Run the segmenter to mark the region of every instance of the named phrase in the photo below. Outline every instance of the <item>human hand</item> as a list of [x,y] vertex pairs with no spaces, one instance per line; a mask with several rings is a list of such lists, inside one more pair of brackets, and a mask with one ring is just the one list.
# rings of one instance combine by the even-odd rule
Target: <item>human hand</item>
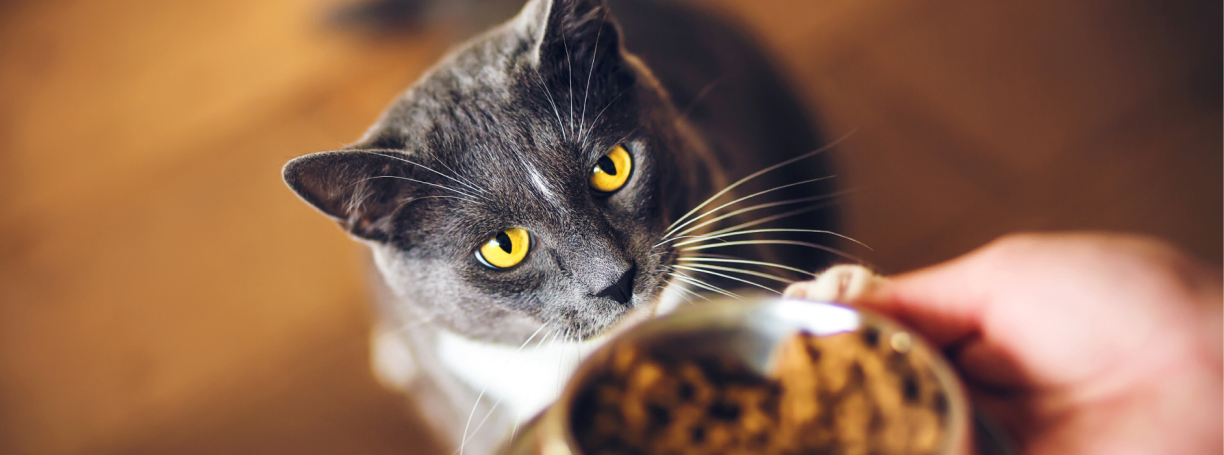
[[890,315],[915,329],[947,353],[965,380],[974,404],[1011,434],[1025,454],[1182,454],[1221,453],[1224,353],[1222,347],[1222,275],[1164,244],[1138,237],[1102,234],[1056,234],[1007,236],[954,261],[895,277],[879,284],[853,303]]

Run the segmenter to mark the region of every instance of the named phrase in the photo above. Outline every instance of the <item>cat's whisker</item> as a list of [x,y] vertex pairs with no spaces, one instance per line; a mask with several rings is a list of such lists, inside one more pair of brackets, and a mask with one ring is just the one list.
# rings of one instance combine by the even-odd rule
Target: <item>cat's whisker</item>
[[476,202],[478,198],[473,195],[448,186],[442,185],[401,176],[391,176],[377,176],[361,179],[354,183],[354,185],[368,180],[383,178],[390,178],[410,181],[447,190],[464,195],[465,196],[474,202]]
[[690,295],[700,298],[709,302],[709,298],[702,295],[681,287],[677,287],[677,289],[683,292],[688,295],[681,295],[690,305],[694,305],[693,301],[687,296]]
[[606,110],[613,105],[625,92],[621,92],[608,103],[597,115],[587,129],[587,133],[583,136],[583,140],[581,148],[585,149],[587,145],[587,142],[590,138],[591,132],[598,124],[598,122]]
[[780,292],[774,289],[749,280],[713,271],[700,269],[695,267],[680,265],[674,265],[673,267],[680,269],[717,276],[719,277],[736,281],[751,285],[768,291],[776,294],[780,294]]
[[719,235],[724,233],[733,232],[750,227],[759,225],[824,208],[833,204],[833,202],[824,202],[807,206],[787,212],[769,216],[730,227],[710,232],[702,235],[708,236]]
[[657,248],[666,244],[676,241],[686,239],[704,239],[708,236],[704,235],[694,235],[690,236],[679,236],[671,238],[664,239],[664,240],[654,245],[652,248]]
[[[479,430],[480,430],[500,404],[503,399],[498,399],[478,424],[472,431],[470,437],[466,433],[466,428],[464,439],[461,443],[460,449],[458,453],[459,455],[463,455],[463,449],[467,442],[474,438]],[[469,416],[469,424],[471,418]]]
[[700,215],[690,219],[686,222],[668,231],[669,234],[703,218],[717,212],[722,209],[748,199],[775,191],[795,186],[821,181],[836,177],[834,176],[828,176],[779,186],[752,194],[721,205],[715,208],[705,212]]
[[678,271],[673,271],[668,273],[675,278],[685,282],[722,295],[735,298],[742,301],[744,298],[732,292],[707,283],[702,280],[693,277]]
[[565,140],[565,131],[558,108],[551,94],[543,80],[542,76],[539,74],[538,65],[535,69],[536,80],[537,84],[547,97],[554,111],[556,118],[559,130],[562,134],[562,139]]
[[868,246],[850,237],[830,231],[824,230],[799,229],[779,228],[774,228],[772,229],[762,229],[733,231],[717,234],[698,236],[694,239],[676,243],[675,246],[678,247],[701,242],[708,240],[720,240],[725,237],[757,233],[776,232],[816,233],[833,235],[843,239],[851,241],[871,250]]
[[[470,185],[449,175],[447,175],[429,167],[419,163],[400,157],[384,153],[363,150],[362,152],[400,161],[417,166],[464,186],[471,190],[478,192],[482,191],[481,189]],[[451,173],[455,173],[452,169]]]
[[749,240],[745,241],[736,241],[706,245],[701,245],[682,249],[682,251],[694,251],[712,248],[741,245],[765,245],[770,244],[803,246],[817,249],[832,253],[845,258],[861,263],[863,262],[861,259],[849,254],[833,248],[806,242],[787,240]]
[[471,200],[463,197],[453,196],[449,196],[435,195],[433,196],[428,196],[411,198],[404,201],[397,205],[397,210],[400,208],[418,200],[440,198],[448,198],[464,200]]
[[564,33],[561,36],[563,45],[566,55],[566,62],[568,70],[569,96],[569,101],[570,105],[569,110],[569,126],[570,134],[574,135],[574,105],[573,84],[572,61]]
[[477,185],[469,179],[464,177],[444,162],[441,161],[438,163],[448,170],[457,178],[467,183],[467,187],[479,192],[486,194],[490,193],[488,190]]
[[816,196],[759,204],[745,208],[739,209],[723,215],[721,215],[688,228],[678,233],[681,235],[697,230],[709,225],[741,214],[772,207],[816,201],[837,197],[840,194],[834,193],[833,194]]
[[[697,293],[690,291],[680,284],[673,286],[669,286],[669,280],[661,280],[657,288],[661,291],[660,296],[670,290],[673,290],[684,293],[678,296],[682,298],[690,305],[694,305],[693,301],[689,297],[689,295],[698,297],[708,301],[709,299]],[[656,273],[666,273],[663,267],[656,268]]]
[[470,412],[466,422],[463,434],[462,434],[460,446],[458,450],[458,455],[463,455],[466,444],[469,439],[468,435],[472,419],[483,397],[487,391],[487,386],[480,391]]
[[540,331],[547,327],[547,323],[543,323],[536,331],[532,333],[529,337],[515,352],[521,352],[527,344],[531,342]]
[[732,267],[731,267],[697,264],[690,264],[686,266],[682,266],[678,265],[678,267],[685,267],[697,269],[704,269],[724,271],[745,274],[780,282],[790,284],[795,281],[787,279],[775,275]]
[[[607,8],[604,8],[604,15],[598,30],[592,54],[592,58],[584,92],[584,96],[579,126],[578,138],[584,138],[583,131],[585,127],[585,115],[591,80],[595,67],[595,62],[599,47],[599,41],[604,27],[602,23],[607,21],[608,12]],[[585,140],[582,141],[585,145]]]
[[757,265],[782,269],[814,277],[818,277],[818,274],[810,272],[794,267],[787,266],[771,262],[729,258],[721,257],[708,257],[704,255],[695,255],[691,256],[678,257],[678,261],[693,262],[707,262],[730,263]]
[[833,141],[815,150],[773,165],[742,178],[721,190],[700,204],[678,219],[669,226],[669,231],[675,226],[728,192],[749,181],[759,176],[795,162],[814,156],[830,149],[836,146],[854,134],[857,130],[852,131]]

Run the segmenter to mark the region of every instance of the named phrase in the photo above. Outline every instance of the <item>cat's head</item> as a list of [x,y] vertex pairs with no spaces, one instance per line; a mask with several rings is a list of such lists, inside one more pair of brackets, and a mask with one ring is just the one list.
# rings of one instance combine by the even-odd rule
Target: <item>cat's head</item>
[[663,285],[675,253],[669,246],[658,247],[668,221],[689,205],[696,179],[709,179],[697,146],[657,82],[638,60],[622,49],[620,31],[601,0],[532,0],[514,20],[459,47],[396,101],[359,143],[338,151],[313,154],[292,160],[283,171],[292,190],[373,248],[380,271],[411,315],[467,336],[499,342],[521,342],[546,324],[545,330],[579,340],[598,335],[633,313],[649,313]]

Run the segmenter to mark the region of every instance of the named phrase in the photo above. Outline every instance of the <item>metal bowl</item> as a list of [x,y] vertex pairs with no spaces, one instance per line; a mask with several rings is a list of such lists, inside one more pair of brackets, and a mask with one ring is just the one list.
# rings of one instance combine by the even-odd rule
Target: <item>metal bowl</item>
[[615,337],[590,356],[578,369],[557,402],[521,429],[515,438],[503,445],[501,453],[509,455],[541,454],[554,455],[577,455],[583,453],[572,430],[572,411],[576,400],[593,381],[611,368],[611,356],[620,347],[630,346],[645,356],[671,358],[729,357],[762,376],[773,369],[774,353],[780,345],[796,334],[805,333],[820,337],[872,328],[893,348],[903,353],[925,350],[929,354],[929,366],[947,402],[938,454],[955,455],[970,453],[972,418],[961,382],[938,352],[901,325],[871,312],[834,304],[777,298],[760,298],[747,301],[720,301],[686,308],[645,322]]

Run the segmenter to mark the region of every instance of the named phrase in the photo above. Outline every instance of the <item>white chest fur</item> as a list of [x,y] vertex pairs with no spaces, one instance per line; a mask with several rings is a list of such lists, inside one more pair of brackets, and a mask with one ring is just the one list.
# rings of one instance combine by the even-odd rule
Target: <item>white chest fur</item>
[[637,310],[611,334],[582,342],[552,342],[547,335],[538,336],[519,347],[482,342],[444,331],[440,332],[437,347],[438,358],[445,367],[468,385],[508,409],[519,422],[529,419],[556,400],[570,377],[581,361],[618,332],[657,313],[670,312],[681,298],[680,284],[672,283],[662,292],[656,306]]
[[438,357],[445,367],[468,385],[510,412],[518,421],[529,419],[554,401],[579,363],[602,343],[603,339],[581,342],[552,342],[540,336],[521,347],[494,344],[473,340],[445,331],[440,333],[437,347]]

